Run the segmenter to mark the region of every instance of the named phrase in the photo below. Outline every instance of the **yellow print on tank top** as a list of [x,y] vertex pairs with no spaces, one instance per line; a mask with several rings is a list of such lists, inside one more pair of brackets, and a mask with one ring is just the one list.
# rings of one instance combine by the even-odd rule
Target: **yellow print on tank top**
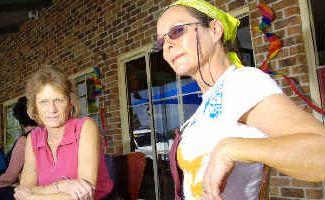
[[183,171],[191,176],[190,180],[186,180],[191,182],[189,183],[183,183],[185,184],[189,184],[191,189],[191,192],[193,196],[196,199],[201,199],[203,195],[202,180],[198,182],[195,182],[196,176],[202,165],[202,162],[206,154],[204,154],[190,161],[184,159],[181,150],[180,146],[177,150],[177,160],[178,164]]

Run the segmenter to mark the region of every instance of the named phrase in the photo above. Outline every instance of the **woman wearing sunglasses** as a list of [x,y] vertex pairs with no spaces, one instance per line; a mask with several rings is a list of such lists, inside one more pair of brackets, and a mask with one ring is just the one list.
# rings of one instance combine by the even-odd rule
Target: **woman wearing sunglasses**
[[[262,163],[273,167],[290,176],[307,181],[320,181],[325,179],[325,131],[324,127],[313,118],[311,114],[304,112],[289,99],[269,76],[256,68],[242,67],[236,54],[227,51],[226,46],[234,40],[239,21],[233,17],[203,0],[180,0],[173,3],[164,10],[157,23],[157,47],[162,49],[164,58],[178,75],[190,76],[197,81],[203,93],[203,101],[195,113],[181,128],[182,135],[175,152],[177,163],[183,174],[181,190],[175,182],[176,199],[222,199],[226,200],[241,199],[258,199],[258,189],[261,181],[262,171]],[[173,176],[176,181],[179,177],[175,176],[175,169]],[[174,166],[171,158],[171,168]]]

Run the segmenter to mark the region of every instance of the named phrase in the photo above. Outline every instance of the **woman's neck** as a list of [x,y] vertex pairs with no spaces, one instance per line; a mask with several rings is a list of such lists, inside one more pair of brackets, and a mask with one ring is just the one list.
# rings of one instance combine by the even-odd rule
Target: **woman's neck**
[[[222,75],[231,65],[231,63],[227,55],[224,50],[218,49],[220,50],[216,50],[214,54],[208,59],[203,63],[201,64],[200,68],[202,74],[202,78],[199,71],[199,69],[193,78],[196,80],[202,92],[205,93],[209,88],[215,84],[215,83]],[[208,83],[209,85],[205,84]],[[203,77],[204,81],[202,79]]]
[[59,143],[61,140],[63,136],[64,132],[64,126],[57,128],[50,128],[46,127],[48,134],[48,141],[52,142],[53,143]]

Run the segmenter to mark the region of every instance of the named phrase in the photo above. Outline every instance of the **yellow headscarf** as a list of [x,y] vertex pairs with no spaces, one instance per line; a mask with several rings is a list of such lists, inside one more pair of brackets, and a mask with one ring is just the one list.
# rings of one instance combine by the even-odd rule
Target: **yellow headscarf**
[[[223,36],[224,42],[231,41],[231,42],[235,40],[237,32],[237,29],[240,23],[240,21],[234,17],[227,13],[221,10],[204,0],[178,0],[168,6],[165,10],[173,6],[182,5],[180,6],[190,7],[195,9],[200,12],[205,14],[213,19],[216,19],[220,21],[223,26],[224,31]],[[240,60],[235,52],[228,52],[228,56],[232,63],[238,67],[242,67],[243,66]]]

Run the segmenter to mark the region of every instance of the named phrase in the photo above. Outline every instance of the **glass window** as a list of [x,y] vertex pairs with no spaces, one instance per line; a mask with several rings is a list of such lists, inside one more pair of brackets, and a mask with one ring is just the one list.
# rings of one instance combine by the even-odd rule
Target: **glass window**
[[249,66],[254,67],[255,65],[251,37],[249,21],[249,17],[247,16],[240,18],[240,26],[238,27],[237,38],[239,55],[243,64],[246,66]]
[[183,105],[183,117],[184,121],[185,121],[191,117],[194,113],[202,101],[202,97],[201,99],[202,94],[198,85],[192,78],[188,77],[181,77],[181,83],[182,89],[181,87],[182,92],[181,96]]
[[168,141],[173,138],[174,129],[180,125],[179,108],[179,103],[178,99],[179,93],[177,81],[175,74],[168,64],[163,60],[162,53],[152,53],[150,56],[150,69],[151,79],[152,85],[151,86],[154,115],[154,123],[156,135],[157,143],[157,151],[162,155],[166,155],[166,152],[169,150]]
[[[174,136],[174,130],[181,124],[191,116],[201,102],[201,97],[199,88],[195,81],[188,77],[184,77],[179,80],[176,75],[167,63],[162,59],[162,52],[157,53],[151,53],[150,58],[150,62],[151,88],[154,126],[154,130],[157,144],[158,151],[164,152],[168,152],[170,147],[169,142]],[[125,63],[126,69],[128,101],[130,124],[131,150],[137,150],[147,148],[146,146],[139,146],[139,144],[146,145],[151,145],[151,141],[143,142],[144,138],[150,140],[151,129],[150,125],[149,98],[145,57],[142,57]],[[146,151],[146,153],[152,153]]]
[[[325,36],[324,38],[325,30],[325,18],[323,17],[323,13],[325,8],[325,4],[320,1],[315,1],[309,0],[310,6],[313,23],[314,26],[312,27],[313,35],[313,39],[316,58],[317,71],[317,75],[320,94],[321,100],[321,106],[324,110],[325,108]],[[322,114],[323,124],[325,118]]]
[[315,1],[311,0],[310,3],[311,3],[311,7],[314,24],[314,33],[316,46],[316,50],[318,55],[318,65],[321,66],[325,66],[325,36],[324,38],[325,30],[325,21],[324,14],[323,14],[325,7],[325,3],[324,5],[323,1]]
[[[147,157],[148,170],[145,172],[143,184],[140,194],[140,198],[145,199],[155,199],[155,186],[153,169],[154,155],[157,154],[157,165],[158,175],[160,180],[159,184],[160,196],[161,199],[173,199],[173,186],[169,166],[168,155],[174,136],[175,128],[179,127],[183,122],[191,116],[201,102],[201,97],[199,89],[196,83],[191,78],[187,77],[178,78],[170,67],[163,59],[162,52],[149,54],[150,66],[147,66],[145,56],[129,61],[125,63],[129,124],[131,147],[131,151],[139,151],[145,154]],[[153,148],[152,141],[155,141],[156,152],[153,152]],[[150,74],[150,83],[148,83],[148,74]],[[151,140],[153,131],[155,140]],[[150,110],[152,106],[152,117]],[[151,98],[148,97],[151,92]]]
[[12,110],[17,101],[11,101],[11,103],[4,106],[5,121],[4,132],[4,152],[7,153],[12,147],[16,139],[21,135],[22,131],[20,126],[18,120],[17,121],[13,115],[13,110]]
[[99,100],[98,96],[101,92],[101,87],[99,78],[99,74],[96,68],[92,68],[94,69],[89,72],[85,73],[74,78],[75,84],[76,82],[77,93],[80,105],[81,116],[88,116],[92,118],[100,125],[99,112]]

